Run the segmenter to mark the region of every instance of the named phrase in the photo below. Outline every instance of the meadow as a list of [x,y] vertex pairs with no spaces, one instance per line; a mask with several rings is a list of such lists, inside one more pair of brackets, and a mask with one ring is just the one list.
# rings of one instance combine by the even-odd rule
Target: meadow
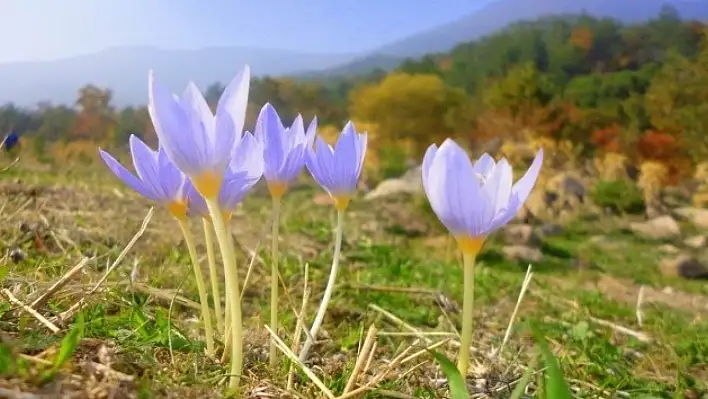
[[[163,208],[150,210],[151,204],[120,184],[101,163],[51,169],[20,163],[3,173],[0,185],[3,293],[0,395],[13,398],[50,397],[218,397],[224,393],[224,365],[204,355],[203,329],[199,328],[199,301],[185,245]],[[536,321],[561,364],[570,387],[578,397],[699,397],[706,394],[708,375],[708,286],[700,273],[686,278],[666,270],[665,259],[692,253],[705,263],[705,251],[694,242],[701,233],[700,220],[676,217],[681,233],[650,237],[637,226],[647,222],[641,216],[604,211],[590,201],[571,210],[543,213],[529,201],[537,216],[522,215],[490,239],[480,256],[476,276],[475,330],[471,370],[467,381],[472,397],[509,397],[528,367],[534,371],[528,393],[532,395],[544,368],[537,363],[537,349],[525,324]],[[446,378],[426,347],[453,358],[458,351],[462,286],[460,260],[450,238],[421,195],[394,193],[378,198],[369,192],[354,199],[345,220],[340,276],[323,328],[307,365],[329,393],[298,370],[290,378],[287,360],[273,374],[268,367],[269,239],[270,197],[261,181],[248,196],[232,220],[233,238],[237,244],[240,281],[247,279],[242,295],[246,335],[243,397],[361,397],[426,398],[450,397]],[[292,346],[297,315],[302,309],[310,320],[323,291],[332,257],[332,232],[335,215],[327,197],[311,180],[303,177],[284,200],[280,234],[283,317],[280,336]],[[535,191],[543,193],[556,172],[550,170]],[[527,285],[512,323],[512,317],[523,285]],[[370,352],[365,361],[356,362],[363,347]]]
[[[224,144],[199,152],[198,129],[211,124],[209,115],[187,135],[180,121],[170,121],[173,135],[158,131],[146,104],[116,105],[112,89],[87,82],[72,105],[45,102],[26,107],[11,103],[0,106],[0,132],[11,132],[15,154],[0,156],[0,397],[146,398],[151,397],[199,398],[226,396],[229,384],[241,385],[241,398],[354,398],[567,398],[550,394],[554,372],[542,342],[551,349],[574,396],[586,398],[708,398],[708,142],[705,137],[708,96],[708,28],[703,22],[684,20],[667,8],[653,20],[631,25],[587,15],[550,16],[513,24],[493,34],[442,53],[409,60],[390,70],[372,68],[365,73],[307,79],[253,75],[248,94],[233,108],[234,87],[215,82],[202,91],[193,84],[185,94],[201,114],[234,112],[233,127],[277,131],[277,123],[260,123],[264,108],[275,108],[286,125],[319,119],[317,134],[331,145],[349,120],[368,135],[365,162],[359,147],[337,166],[356,170],[356,179],[348,176],[344,197],[330,196],[304,171],[297,178],[260,180],[228,221],[235,246],[245,333],[243,375],[228,375],[227,343],[221,330],[208,341],[194,270],[210,277],[208,246],[197,217],[189,220],[201,268],[193,270],[189,244],[173,220],[186,204],[169,196],[158,207],[119,182],[100,159],[98,146],[129,166],[128,143],[136,137],[152,147],[171,147],[168,157],[203,192],[223,159],[212,154],[233,146]],[[545,154],[540,176],[525,206],[510,223],[488,236],[471,275],[452,236],[437,217],[423,189],[421,163],[430,145],[452,138],[475,159],[485,152],[508,160],[518,180],[542,147]],[[340,269],[324,322],[305,362],[295,361],[323,296],[336,248],[337,200],[345,204]],[[466,384],[448,372],[464,340],[463,325],[474,326]],[[279,312],[271,312],[272,237],[279,247]],[[273,189],[285,181],[292,183],[282,201],[277,236],[271,227]],[[473,321],[462,317],[466,281],[475,280]],[[224,273],[217,253],[221,294],[233,307],[237,296],[224,295],[235,273]],[[214,300],[207,286],[212,321],[228,303]],[[193,149],[193,159],[219,165],[190,165],[178,152]],[[168,115],[176,108],[166,91],[157,92]],[[459,178],[490,180],[480,172]],[[217,237],[228,238],[227,231],[214,225]],[[453,389],[462,385],[469,392],[459,397]],[[487,232],[461,234],[474,240]]]

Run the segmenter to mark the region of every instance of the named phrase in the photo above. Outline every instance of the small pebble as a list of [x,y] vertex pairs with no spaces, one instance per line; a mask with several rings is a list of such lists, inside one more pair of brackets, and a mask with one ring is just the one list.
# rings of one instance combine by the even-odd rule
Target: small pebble
[[13,263],[19,263],[25,260],[25,256],[21,249],[17,248],[16,248],[12,250],[11,249],[10,255],[9,255]]

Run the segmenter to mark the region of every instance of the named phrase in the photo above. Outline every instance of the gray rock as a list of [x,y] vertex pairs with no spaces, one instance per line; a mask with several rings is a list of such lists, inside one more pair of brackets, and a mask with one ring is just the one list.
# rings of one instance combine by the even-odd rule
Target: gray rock
[[630,224],[630,230],[637,235],[647,238],[658,240],[670,239],[679,237],[681,234],[680,227],[674,218],[668,215],[664,215],[645,222],[636,222]]
[[665,259],[661,261],[659,267],[662,274],[666,276],[675,277],[680,277],[688,279],[708,279],[708,268],[699,261],[689,255],[682,254],[675,257]]
[[502,251],[505,258],[512,261],[518,261],[523,262],[536,263],[542,261],[543,257],[542,253],[539,249],[521,245],[511,245],[503,248]]

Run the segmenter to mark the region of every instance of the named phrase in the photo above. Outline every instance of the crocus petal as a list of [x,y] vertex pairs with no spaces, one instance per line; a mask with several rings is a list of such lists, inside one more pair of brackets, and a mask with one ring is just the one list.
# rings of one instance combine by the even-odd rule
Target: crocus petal
[[[466,177],[458,174],[459,171],[454,168],[454,159],[451,159],[450,151],[444,152],[440,152],[447,148],[444,142],[436,152],[433,157],[428,168],[426,190],[431,207],[445,227],[454,235],[458,235],[465,234],[465,223],[464,216],[455,185],[455,181]],[[468,183],[472,176],[470,176],[462,183]]]
[[484,185],[484,190],[488,195],[493,206],[493,212],[491,216],[493,218],[504,209],[506,209],[508,205],[511,193],[512,186],[513,172],[511,167],[505,159],[502,159],[494,166],[487,180]]
[[285,129],[275,109],[267,102],[260,111],[256,124],[255,135],[263,145],[264,151],[264,159],[265,163],[264,176],[268,181],[276,181],[280,176],[278,175],[281,168],[285,161],[286,151],[284,147],[284,140],[283,136]]
[[512,195],[518,198],[519,201],[522,205],[528,198],[537,181],[543,162],[543,149],[539,149],[531,165],[525,174],[514,185],[512,189]]
[[[246,65],[243,69],[229,84],[225,89],[219,100],[216,110],[215,123],[215,139],[214,144],[217,151],[226,151],[227,148],[231,148],[240,140],[245,122],[250,86],[250,68]],[[228,155],[221,152],[218,156],[225,159]]]
[[436,155],[438,148],[436,144],[431,144],[425,152],[421,168],[422,176],[422,181],[424,190],[430,199],[430,192],[428,186],[428,177],[432,163],[432,162]]
[[149,95],[148,110],[157,135],[161,144],[170,158],[180,170],[189,175],[201,172],[195,158],[194,150],[195,146],[190,128],[191,124],[177,97],[157,82],[152,71],[149,72]]
[[307,129],[305,134],[306,138],[307,147],[309,148],[313,145],[315,138],[318,125],[318,121],[317,116],[314,116],[310,124]]
[[474,164],[474,171],[480,175],[485,178],[490,174],[495,165],[495,162],[493,157],[486,153],[483,153],[480,157]]
[[143,196],[152,200],[159,201],[160,199],[159,195],[153,191],[142,182],[129,171],[119,163],[116,159],[106,152],[99,148],[99,152],[101,157],[113,174],[117,176],[124,183]]
[[193,146],[191,151],[192,161],[199,170],[211,170],[215,162],[214,145],[214,118],[208,105],[202,94],[194,82],[189,82],[181,98],[181,104],[185,113],[189,120],[189,126],[184,126],[191,131],[190,139]]
[[227,174],[245,172],[252,178],[260,179],[263,173],[264,166],[263,151],[262,145],[250,132],[246,132],[238,145],[234,150],[231,162],[228,169]]
[[155,193],[159,193],[161,197],[165,196],[161,186],[160,177],[157,162],[157,154],[151,149],[135,135],[131,135],[129,139],[129,143],[133,160],[133,165],[140,180]]
[[158,168],[162,190],[164,194],[167,198],[171,198],[175,201],[183,202],[187,200],[185,190],[186,177],[184,175],[171,161],[162,147],[158,148],[157,160]]

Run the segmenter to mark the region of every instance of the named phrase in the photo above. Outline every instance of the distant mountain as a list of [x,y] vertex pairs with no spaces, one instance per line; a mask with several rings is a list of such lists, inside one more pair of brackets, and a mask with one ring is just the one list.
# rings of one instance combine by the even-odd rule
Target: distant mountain
[[317,79],[355,75],[377,69],[390,70],[395,68],[403,62],[406,57],[381,54],[376,53],[374,54],[361,56],[341,65],[321,70],[310,71],[293,74],[294,77],[306,79],[310,78]]
[[316,70],[340,65],[354,59],[356,55],[328,54],[308,54],[291,51],[245,48],[208,48],[196,50],[168,50],[151,47],[123,47],[109,49],[102,52],[43,62],[20,62],[0,64],[0,104],[12,101],[19,105],[33,105],[39,101],[48,100],[54,103],[74,104],[79,88],[89,83],[113,89],[114,95],[114,104],[121,106],[129,104],[145,104],[147,97],[147,76],[149,69],[154,69],[159,80],[179,93],[190,79],[203,88],[217,81],[228,83],[245,64],[249,64],[254,75],[284,75],[303,70]]
[[664,5],[672,5],[683,19],[708,20],[708,0],[499,0],[458,20],[386,45],[368,55],[327,70],[318,71],[313,74],[329,77],[343,71],[350,73],[365,73],[377,68],[390,69],[394,67],[391,60],[422,56],[426,54],[444,52],[448,51],[460,43],[471,41],[492,33],[520,20],[532,20],[544,16],[558,14],[577,14],[584,13],[595,16],[613,18],[626,23],[635,23],[649,20],[658,16],[660,11]]
[[292,76],[313,79],[368,73],[376,69],[392,70],[406,58],[447,51],[461,43],[474,40],[499,30],[515,22],[555,14],[578,14],[584,12],[590,15],[612,17],[624,22],[640,22],[656,17],[664,4],[674,6],[683,19],[708,20],[708,0],[499,0],[476,12],[453,22],[387,45],[369,54],[309,54],[290,51],[246,48],[209,48],[198,50],[168,50],[149,47],[130,47],[109,49],[101,52],[46,62],[24,62],[0,64],[0,104],[11,101],[19,105],[31,105],[43,100],[68,104],[74,103],[79,88],[88,83],[113,89],[115,104],[121,106],[128,104],[144,104],[147,97],[147,70],[154,69],[159,79],[176,91],[181,90],[188,80],[194,80],[199,86],[204,87],[216,81],[227,82],[248,62],[254,75]]

